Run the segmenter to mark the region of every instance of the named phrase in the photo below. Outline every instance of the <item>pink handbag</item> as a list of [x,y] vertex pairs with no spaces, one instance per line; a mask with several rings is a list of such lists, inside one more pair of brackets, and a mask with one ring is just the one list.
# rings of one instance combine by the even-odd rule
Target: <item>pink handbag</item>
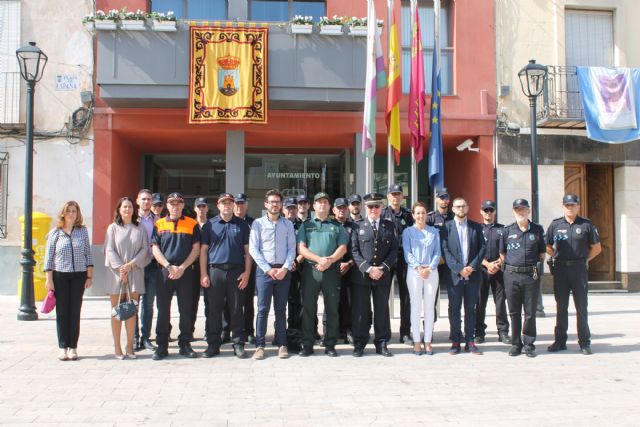
[[46,296],[43,301],[40,311],[45,314],[49,313],[55,308],[56,304],[56,300],[55,296],[54,291],[48,291],[47,295]]

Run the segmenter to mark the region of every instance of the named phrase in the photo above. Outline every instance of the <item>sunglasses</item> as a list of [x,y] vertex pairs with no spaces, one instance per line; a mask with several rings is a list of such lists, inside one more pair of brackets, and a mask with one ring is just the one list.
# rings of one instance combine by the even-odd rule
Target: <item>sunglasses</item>
[[495,209],[491,208],[486,208],[488,209],[483,209],[483,212],[488,213],[494,213],[495,211]]
[[376,204],[372,205],[367,205],[367,208],[372,209],[377,209],[381,208],[381,205],[379,204]]

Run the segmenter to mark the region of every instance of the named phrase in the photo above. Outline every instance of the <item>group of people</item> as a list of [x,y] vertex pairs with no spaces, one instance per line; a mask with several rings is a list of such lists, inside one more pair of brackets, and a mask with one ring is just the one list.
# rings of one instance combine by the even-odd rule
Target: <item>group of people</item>
[[[247,196],[221,193],[215,202],[219,213],[210,218],[208,199],[198,196],[194,205],[195,219],[185,215],[185,201],[181,193],[170,193],[164,202],[162,195],[142,188],[135,201],[123,196],[116,205],[113,223],[107,228],[104,246],[111,307],[115,307],[126,298],[140,303],[140,314],[124,321],[128,340],[124,353],[121,346],[122,320],[111,318],[115,358],[136,358],[135,351],[152,350],[154,361],[168,357],[172,298],[176,294],[179,313],[178,354],[192,358],[199,357],[192,347],[201,289],[204,294],[205,336],[207,347],[202,357],[215,357],[224,343],[232,340],[235,357],[247,358],[246,343],[255,344],[253,359],[264,360],[268,317],[272,303],[275,315],[275,332],[273,340],[279,358],[287,358],[292,351],[303,357],[311,356],[320,338],[326,355],[337,357],[336,345],[341,341],[353,344],[353,357],[361,357],[370,341],[372,325],[375,353],[387,357],[393,356],[388,346],[392,336],[389,309],[391,282],[396,276],[400,297],[400,342],[412,345],[415,355],[433,355],[432,339],[440,284],[447,287],[450,355],[466,352],[480,356],[486,333],[485,314],[489,292],[493,292],[499,341],[512,345],[508,355],[535,357],[536,306],[540,289],[541,263],[549,253],[557,308],[555,340],[547,349],[551,352],[566,350],[569,296],[572,292],[577,314],[579,345],[583,354],[591,354],[587,310],[587,263],[601,252],[597,230],[589,220],[578,216],[580,200],[574,195],[563,196],[563,216],[553,221],[547,230],[529,220],[530,207],[524,198],[513,201],[514,224],[506,226],[496,223],[496,202],[486,199],[481,206],[482,224],[468,219],[469,205],[462,196],[451,201],[446,187],[436,191],[436,209],[430,213],[423,202],[417,202],[409,210],[403,207],[403,188],[397,184],[390,187],[386,197],[378,193],[331,200],[327,193],[285,199],[278,190],[269,190],[264,197],[264,215],[255,220],[247,215]],[[92,285],[93,267],[89,239],[78,204],[71,200],[60,209],[55,228],[48,234],[45,258],[46,289],[55,291],[59,360],[76,360],[83,291]],[[318,297],[323,293],[323,337],[318,333]],[[155,345],[151,340],[154,300],[157,308]],[[254,293],[257,297],[257,313],[254,317]]]

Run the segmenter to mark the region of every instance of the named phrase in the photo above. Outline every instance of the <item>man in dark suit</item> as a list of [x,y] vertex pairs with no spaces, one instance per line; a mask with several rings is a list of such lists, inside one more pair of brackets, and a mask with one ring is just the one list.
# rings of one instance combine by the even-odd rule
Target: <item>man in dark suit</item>
[[352,329],[354,344],[353,356],[361,357],[370,338],[371,295],[373,294],[374,314],[374,324],[376,353],[386,357],[391,357],[392,353],[387,349],[387,344],[391,337],[391,329],[389,313],[389,298],[391,279],[391,272],[397,260],[398,244],[394,222],[381,218],[381,212],[383,205],[383,195],[376,193],[364,195],[366,207],[366,217],[357,223],[351,235],[351,246],[353,260],[358,271],[354,271],[352,278]]
[[453,355],[461,353],[460,343],[462,339],[461,329],[461,307],[464,301],[465,320],[464,325],[465,352],[479,355],[483,354],[474,343],[475,317],[475,309],[479,294],[482,277],[480,268],[486,249],[481,225],[467,218],[469,207],[464,198],[455,198],[453,204],[454,219],[445,223],[443,234],[442,246],[444,259],[451,272],[451,280],[448,284],[449,315],[451,347],[449,353]]

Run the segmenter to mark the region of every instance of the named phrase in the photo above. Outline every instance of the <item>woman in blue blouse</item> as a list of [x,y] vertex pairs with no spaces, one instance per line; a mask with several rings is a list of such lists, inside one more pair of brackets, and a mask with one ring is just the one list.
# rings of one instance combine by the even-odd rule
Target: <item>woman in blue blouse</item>
[[404,230],[402,234],[404,256],[408,266],[407,273],[407,284],[410,296],[411,314],[411,331],[414,344],[414,354],[419,355],[423,354],[421,346],[420,331],[420,311],[423,307],[424,325],[424,343],[426,354],[432,355],[433,351],[431,343],[434,320],[434,314],[435,300],[439,281],[437,268],[441,258],[439,231],[434,227],[426,225],[427,211],[423,202],[416,202],[412,208],[413,217],[415,221],[414,225]]
[[58,360],[78,360],[77,348],[80,326],[80,315],[84,290],[92,286],[93,267],[90,244],[87,229],[83,224],[83,220],[79,205],[74,201],[65,202],[56,219],[56,227],[48,233],[45,256],[46,290],[55,292],[56,302],[56,319],[59,351]]

